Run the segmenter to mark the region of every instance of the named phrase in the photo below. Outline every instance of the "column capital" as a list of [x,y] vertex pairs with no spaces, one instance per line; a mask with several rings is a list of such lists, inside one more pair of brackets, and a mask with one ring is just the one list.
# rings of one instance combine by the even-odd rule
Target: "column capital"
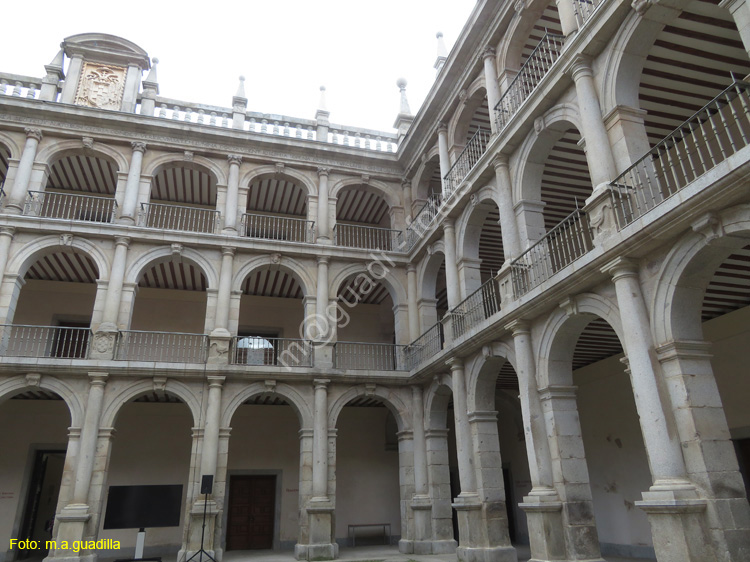
[[411,180],[406,178],[407,177],[403,177],[400,182],[401,186],[403,189],[410,188],[412,184],[411,185]]
[[480,57],[483,61],[488,58],[493,58],[496,56],[496,52],[495,48],[491,46],[486,46],[482,51],[480,55]]
[[443,221],[443,230],[454,230],[455,221],[456,220],[450,217],[446,217]]
[[327,389],[328,384],[330,383],[330,379],[315,379],[314,378],[313,383],[315,390],[326,389]]
[[131,145],[133,152],[137,152],[144,153],[147,149],[147,145],[145,142],[139,141],[132,141]]
[[318,166],[317,171],[319,177],[327,177],[329,176],[331,171],[330,168],[326,167],[319,167]]
[[242,164],[242,156],[234,154],[230,154],[228,155],[227,156],[227,160],[230,165],[236,165],[238,166]]
[[454,372],[459,370],[463,370],[464,366],[464,362],[462,358],[456,357],[452,357],[445,361],[445,364],[450,367],[451,371]]
[[233,257],[236,253],[236,248],[234,247],[226,246],[222,246],[221,248],[221,252],[223,257],[229,256]]
[[0,227],[0,235],[4,236],[8,236],[12,239],[15,235],[16,229],[15,227],[5,226],[4,227]]
[[496,171],[501,168],[509,169],[509,159],[507,155],[502,153],[498,153],[493,159],[492,164]]
[[27,127],[23,129],[27,138],[32,138],[38,141],[42,141],[43,135],[42,130],[38,128]]
[[638,277],[638,269],[637,265],[633,260],[626,258],[618,257],[605,265],[599,270],[603,273],[610,275],[615,283],[619,278],[634,277]]
[[548,401],[552,399],[575,399],[576,397],[577,386],[556,385],[549,385],[549,386],[539,389],[539,396],[541,401]]
[[104,372],[92,371],[94,372],[88,372],[89,382],[91,386],[104,386],[109,375],[108,373]]
[[217,375],[208,375],[207,380],[209,384],[209,388],[221,388],[226,378],[225,376]]
[[446,134],[447,132],[447,125],[444,121],[440,121],[437,126],[437,130],[439,134]]
[[570,74],[574,81],[578,81],[578,79],[586,76],[593,77],[593,71],[591,65],[591,56],[583,54],[577,54],[567,68],[567,73]]
[[131,241],[131,238],[127,236],[115,236],[114,239],[115,246],[123,246],[128,247]]
[[407,266],[407,272],[410,273],[416,273],[417,269],[417,267],[416,265],[412,263],[408,263]]
[[518,319],[508,323],[505,327],[505,329],[511,332],[512,336],[515,337],[519,335],[526,335],[530,334],[530,323],[526,320],[522,319]]
[[328,265],[330,261],[330,256],[320,255],[318,256],[317,257],[317,262],[320,266],[322,264],[324,265]]

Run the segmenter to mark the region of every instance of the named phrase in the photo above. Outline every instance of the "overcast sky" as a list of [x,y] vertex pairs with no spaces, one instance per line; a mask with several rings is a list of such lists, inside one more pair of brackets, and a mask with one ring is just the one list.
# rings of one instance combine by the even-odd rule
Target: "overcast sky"
[[83,32],[104,32],[129,39],[159,59],[158,72],[160,95],[185,101],[230,107],[240,74],[245,75],[249,110],[313,119],[318,102],[320,86],[325,84],[330,118],[333,123],[391,131],[400,104],[396,79],[402,76],[408,81],[407,94],[412,111],[415,115],[435,78],[434,64],[437,53],[436,31],[442,31],[449,51],[452,47],[477,0],[247,0],[238,3],[224,0],[175,2],[130,0],[123,2],[46,0],[13,2],[6,0],[2,8],[0,71],[42,77],[63,38]]

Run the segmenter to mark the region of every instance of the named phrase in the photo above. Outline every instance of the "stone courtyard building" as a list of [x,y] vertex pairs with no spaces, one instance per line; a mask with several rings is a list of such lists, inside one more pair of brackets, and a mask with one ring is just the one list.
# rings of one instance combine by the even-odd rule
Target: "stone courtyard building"
[[[744,0],[518,0],[478,0],[452,52],[438,54],[436,81],[416,116],[409,109],[404,81],[393,133],[335,124],[322,103],[313,119],[259,113],[248,107],[243,78],[227,108],[160,96],[156,60],[127,39],[96,33],[68,36],[41,78],[0,73],[0,525],[4,560],[43,555],[9,547],[11,539],[56,540],[45,560],[70,562],[133,555],[136,530],[111,528],[105,516],[115,486],[181,485],[179,525],[146,529],[145,553],[183,562],[200,548],[204,509],[207,515],[206,549],[218,558],[233,550],[292,549],[300,560],[336,559],[339,546],[370,538],[391,541],[404,553],[452,553],[465,562],[515,562],[515,545],[528,543],[535,561],[600,561],[611,555],[654,558],[662,562],[750,561],[750,516],[746,488],[750,457],[750,188],[750,57],[750,8]],[[120,540],[124,550],[73,549],[74,540]],[[202,475],[215,476],[210,494],[201,493]]]

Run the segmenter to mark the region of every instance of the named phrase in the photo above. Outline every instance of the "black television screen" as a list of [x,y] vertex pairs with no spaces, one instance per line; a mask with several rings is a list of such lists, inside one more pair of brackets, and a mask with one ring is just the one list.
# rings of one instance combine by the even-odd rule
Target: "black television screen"
[[138,485],[134,486],[109,486],[107,505],[104,523],[104,529],[122,529],[179,526],[182,497],[182,485]]

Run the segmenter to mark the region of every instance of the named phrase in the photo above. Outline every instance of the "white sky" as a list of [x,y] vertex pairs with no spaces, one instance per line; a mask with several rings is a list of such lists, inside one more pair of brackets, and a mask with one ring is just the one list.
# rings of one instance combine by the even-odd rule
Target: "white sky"
[[98,1],[29,0],[3,3],[0,57],[0,71],[41,77],[65,37],[84,32],[101,32],[125,37],[159,59],[158,72],[160,95],[185,101],[230,107],[241,74],[245,76],[249,110],[313,119],[318,102],[320,85],[325,85],[330,118],[333,123],[391,131],[400,104],[396,79],[402,76],[408,80],[407,93],[412,113],[416,114],[435,78],[434,64],[437,52],[436,31],[442,31],[449,52],[477,0],[291,0],[199,1],[127,0],[118,3]]

